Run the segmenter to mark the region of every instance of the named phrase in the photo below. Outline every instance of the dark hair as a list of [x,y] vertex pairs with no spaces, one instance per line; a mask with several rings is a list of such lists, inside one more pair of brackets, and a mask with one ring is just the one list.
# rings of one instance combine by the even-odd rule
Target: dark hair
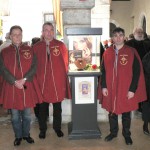
[[0,45],[3,44],[3,40],[0,40]]
[[131,32],[131,34],[129,34],[129,38],[134,38],[134,36]]
[[36,37],[32,38],[32,44],[30,45],[33,45],[42,39],[38,38],[40,37]]
[[115,33],[122,32],[124,35],[125,33],[124,29],[123,29],[119,27],[118,27],[114,29],[112,33],[115,34]]
[[50,22],[45,22],[42,27],[42,31],[43,30],[45,25],[48,25],[53,27],[54,28],[53,24]]
[[9,31],[10,35],[14,29],[18,29],[21,30],[22,33],[22,28],[20,26],[16,25],[12,26],[10,29],[10,33]]

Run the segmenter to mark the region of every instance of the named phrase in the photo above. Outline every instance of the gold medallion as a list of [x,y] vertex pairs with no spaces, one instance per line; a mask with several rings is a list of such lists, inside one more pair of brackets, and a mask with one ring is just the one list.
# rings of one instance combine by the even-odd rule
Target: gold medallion
[[126,65],[128,62],[127,57],[129,56],[124,54],[119,56],[121,57],[120,60],[120,64],[122,65]]
[[53,50],[53,55],[55,56],[59,56],[60,54],[60,50],[56,48],[59,46],[55,46]]
[[23,57],[26,59],[30,59],[31,58],[31,54],[28,50],[23,52]]

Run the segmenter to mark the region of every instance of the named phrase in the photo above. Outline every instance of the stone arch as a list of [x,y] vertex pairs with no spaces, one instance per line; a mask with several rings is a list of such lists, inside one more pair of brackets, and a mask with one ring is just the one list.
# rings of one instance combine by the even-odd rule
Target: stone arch
[[142,27],[145,32],[146,32],[146,19],[145,15],[146,17],[145,13],[142,12],[140,15],[139,20],[139,26]]
[[146,31],[146,17],[144,15],[143,20],[142,26],[144,31],[145,33]]

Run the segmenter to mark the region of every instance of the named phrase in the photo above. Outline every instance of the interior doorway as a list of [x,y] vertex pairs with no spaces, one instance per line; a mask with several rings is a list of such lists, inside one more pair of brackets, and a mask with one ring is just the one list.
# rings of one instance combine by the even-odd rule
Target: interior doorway
[[117,26],[113,23],[110,23],[110,37],[112,37],[112,32],[116,27]]
[[144,32],[146,32],[146,19],[144,15],[143,19],[142,26]]

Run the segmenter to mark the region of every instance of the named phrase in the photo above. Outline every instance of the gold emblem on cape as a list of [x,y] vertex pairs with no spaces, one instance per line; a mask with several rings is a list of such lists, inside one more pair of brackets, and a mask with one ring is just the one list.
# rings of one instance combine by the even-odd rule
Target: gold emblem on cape
[[129,56],[124,54],[119,56],[121,57],[120,60],[120,64],[122,65],[126,65],[128,62],[127,57]]
[[31,53],[27,50],[28,51],[24,51],[23,56],[25,59],[30,59],[31,57]]
[[56,47],[60,47],[58,46],[55,46],[51,48],[55,48],[53,50],[53,54],[54,56],[58,56],[60,54],[60,50]]

